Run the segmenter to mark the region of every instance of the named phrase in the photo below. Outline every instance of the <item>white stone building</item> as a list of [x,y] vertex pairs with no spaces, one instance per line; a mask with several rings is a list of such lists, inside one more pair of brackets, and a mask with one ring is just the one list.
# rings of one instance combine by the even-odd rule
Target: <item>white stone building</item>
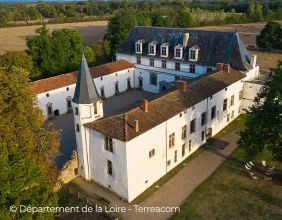
[[[206,139],[215,135],[232,121],[241,113],[242,109],[250,106],[259,88],[249,88],[249,84],[259,75],[259,68],[256,64],[256,56],[251,56],[236,33],[166,28],[142,27],[135,27],[116,53],[117,61],[89,69],[85,58],[83,56],[79,72],[71,73],[38,81],[32,84],[33,89],[38,95],[39,104],[46,116],[62,113],[72,110],[74,115],[79,163],[79,174],[87,180],[92,180],[109,189],[130,202],[164,175],[180,163],[205,143]],[[125,94],[131,94],[133,101],[128,98],[121,99],[113,105],[115,97],[130,97]],[[131,89],[147,91],[147,97],[138,97],[141,93]],[[110,113],[107,108],[115,108]]]

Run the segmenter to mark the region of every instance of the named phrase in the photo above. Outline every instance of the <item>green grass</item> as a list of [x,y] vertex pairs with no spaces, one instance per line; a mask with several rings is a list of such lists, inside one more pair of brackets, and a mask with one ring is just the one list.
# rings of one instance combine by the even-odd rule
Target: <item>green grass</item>
[[[280,186],[264,180],[251,180],[246,171],[244,165],[246,161],[244,158],[244,153],[242,149],[237,148],[229,158],[221,165],[219,169],[200,185],[185,201],[181,207],[181,212],[176,214],[171,218],[172,220],[191,219],[256,219],[282,219],[282,186]],[[253,162],[260,163],[263,159],[270,165],[276,165],[276,171],[282,171],[282,164],[271,160],[271,154],[267,151],[262,152],[264,153],[259,154]],[[238,121],[235,120],[231,125],[224,129],[227,133],[232,131],[231,128],[236,129],[240,128],[240,122],[242,127],[246,116],[240,116]],[[217,135],[221,136],[225,133]]]

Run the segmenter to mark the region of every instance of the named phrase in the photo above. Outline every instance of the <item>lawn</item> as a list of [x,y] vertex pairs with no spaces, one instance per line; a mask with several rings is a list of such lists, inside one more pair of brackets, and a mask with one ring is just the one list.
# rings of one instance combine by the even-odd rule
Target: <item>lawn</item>
[[[215,173],[201,184],[186,200],[181,207],[181,212],[174,215],[171,219],[222,219],[282,219],[282,186],[263,180],[251,180],[244,166],[245,162],[243,149],[236,149],[233,153],[220,167]],[[271,160],[271,155],[266,151],[257,156],[257,158],[252,161],[256,164],[260,164],[262,160],[267,161],[268,165],[276,165],[277,171],[282,171],[282,164]]]

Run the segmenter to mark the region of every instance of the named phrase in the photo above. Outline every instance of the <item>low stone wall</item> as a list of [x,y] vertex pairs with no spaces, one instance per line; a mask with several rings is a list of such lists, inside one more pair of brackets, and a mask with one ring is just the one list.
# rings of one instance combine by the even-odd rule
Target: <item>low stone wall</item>
[[77,152],[75,149],[72,154],[71,159],[69,160],[64,164],[59,176],[58,181],[54,189],[54,191],[57,191],[61,189],[62,185],[66,184],[74,179],[78,176],[78,161]]

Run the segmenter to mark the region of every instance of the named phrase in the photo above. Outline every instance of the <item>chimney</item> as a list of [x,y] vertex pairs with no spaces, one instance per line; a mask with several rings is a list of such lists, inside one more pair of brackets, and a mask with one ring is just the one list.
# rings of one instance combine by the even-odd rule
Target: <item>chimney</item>
[[223,63],[217,63],[216,66],[216,70],[219,71],[223,69]]
[[189,38],[189,33],[184,33],[183,36],[183,47],[185,48],[187,46]]
[[133,123],[134,131],[137,132],[139,131],[139,121],[138,120],[134,120]]
[[148,112],[148,100],[144,99],[142,101],[141,107],[144,112]]
[[224,71],[228,73],[230,73],[230,64],[225,64],[224,67]]
[[178,89],[184,92],[185,90],[186,92],[187,86],[187,82],[185,81],[177,81],[175,85],[177,89]]
[[251,58],[250,65],[253,67],[251,68],[255,68],[256,67],[257,55],[253,55]]

